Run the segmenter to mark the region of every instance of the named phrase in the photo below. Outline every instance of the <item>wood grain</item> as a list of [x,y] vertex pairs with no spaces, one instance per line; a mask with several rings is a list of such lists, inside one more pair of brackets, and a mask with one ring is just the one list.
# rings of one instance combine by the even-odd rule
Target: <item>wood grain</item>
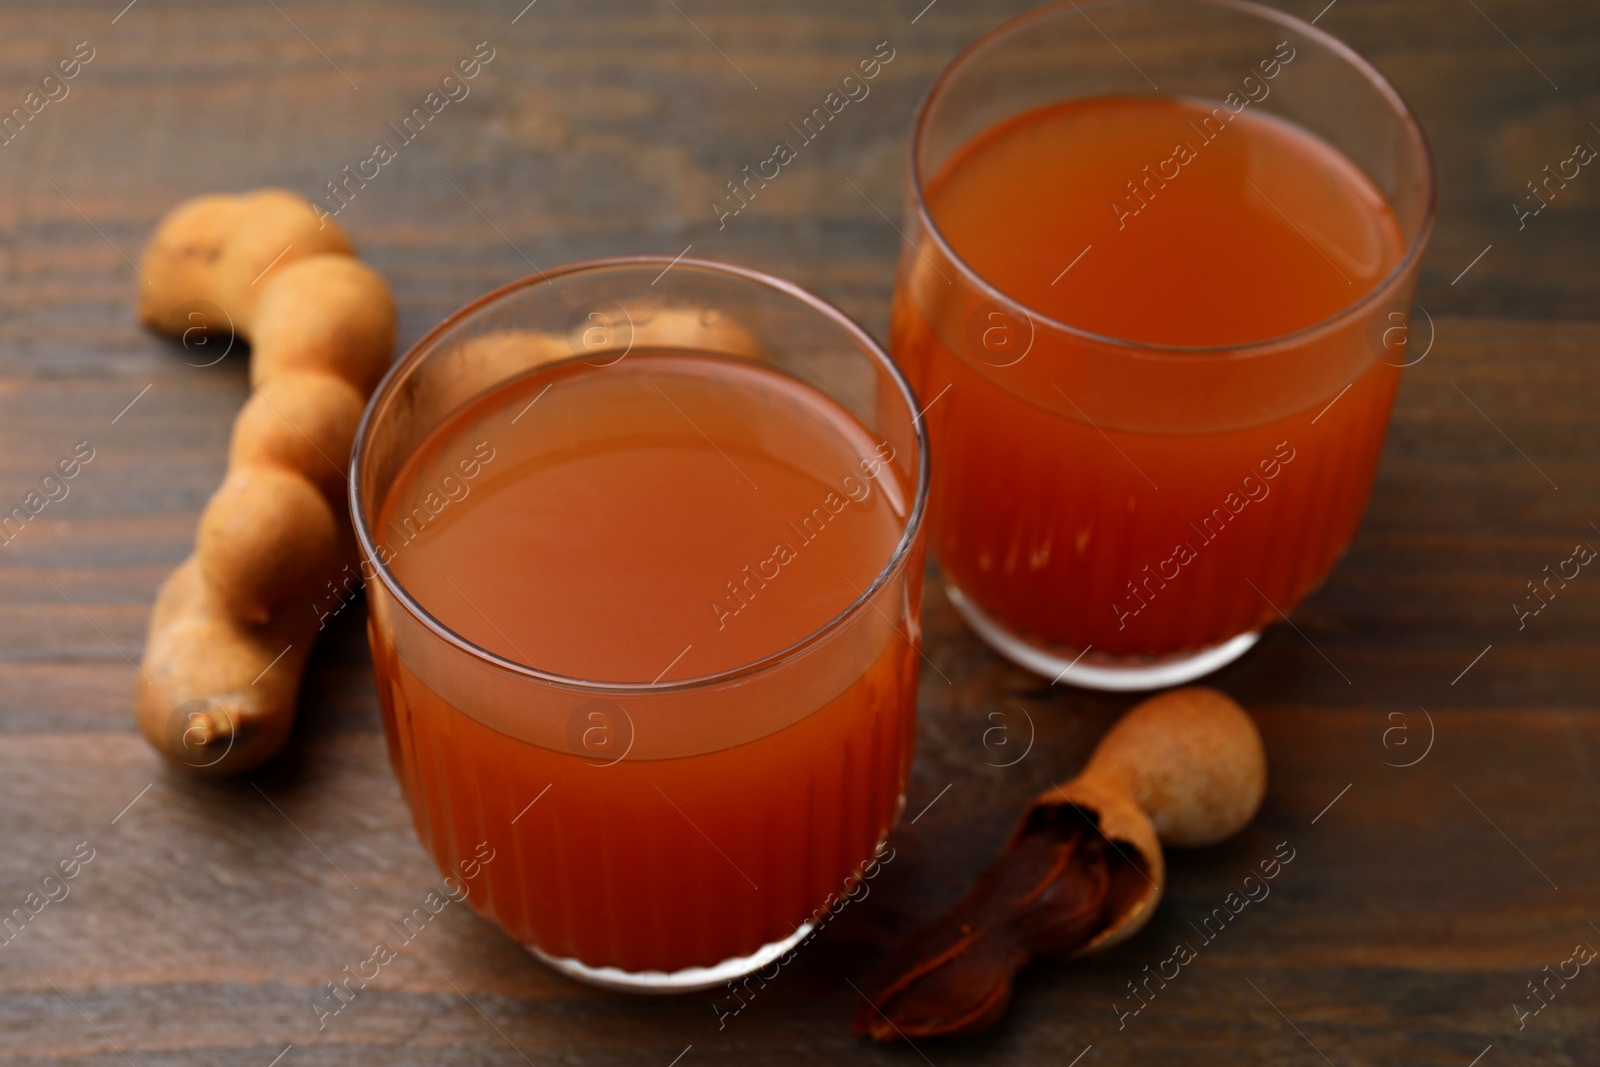
[[[1521,232],[1510,206],[1541,167],[1600,134],[1600,7],[1554,3],[1340,0],[1318,22],[1372,58],[1419,111],[1441,166],[1441,214],[1417,296],[1438,327],[1434,351],[1406,375],[1368,517],[1354,546],[1318,594],[1215,681],[1259,716],[1272,767],[1266,807],[1249,831],[1218,848],[1172,856],[1169,898],[1146,931],[1101,959],[1031,969],[1004,1024],[983,1038],[886,1050],[850,1038],[853,989],[890,943],[954,900],[990,859],[1028,796],[1073,772],[1128,699],[1055,688],[998,660],[962,626],[930,574],[917,760],[906,822],[870,891],[720,1030],[710,994],[650,1001],[602,994],[556,977],[463,908],[451,907],[322,1031],[311,1001],[436,884],[386,762],[359,611],[345,612],[314,656],[292,751],[246,782],[198,783],[167,773],[133,730],[128,699],[153,590],[191,545],[196,516],[224,470],[226,434],[248,390],[242,351],[214,365],[135,326],[133,257],[162,211],[193,193],[280,184],[314,197],[481,40],[497,50],[467,99],[449,106],[339,217],[397,292],[404,344],[483,290],[541,267],[600,254],[683,251],[777,271],[834,300],[882,336],[899,236],[903,150],[912,107],[934,74],[965,43],[1020,5],[907,0],[751,7],[728,0],[538,0],[464,4],[234,4],[113,1],[0,11],[0,110],[84,39],[96,56],[0,157],[0,506],[19,500],[56,459],[88,440],[96,458],[0,556],[0,913],[19,905],[84,840],[96,857],[0,951],[0,1064],[259,1064],[345,1064],[1000,1063],[1094,1065],[1600,1063],[1600,977],[1585,971],[1520,1031],[1511,1005],[1578,941],[1600,942],[1600,862],[1593,827],[1600,805],[1600,576],[1585,573],[1522,630],[1511,607],[1528,581],[1600,531],[1599,378],[1600,174],[1586,173]],[[709,201],[858,59],[887,39],[897,51],[872,92],[722,231]],[[1120,1030],[1113,1005],[1282,841],[1296,850],[1265,901],[1250,906]],[[996,712],[1029,755],[984,747]],[[1309,19],[1322,1],[1284,7]]]

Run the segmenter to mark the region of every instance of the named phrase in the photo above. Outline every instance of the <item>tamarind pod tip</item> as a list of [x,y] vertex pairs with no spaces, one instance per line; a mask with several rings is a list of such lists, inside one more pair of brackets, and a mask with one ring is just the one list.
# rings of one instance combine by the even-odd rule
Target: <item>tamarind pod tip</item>
[[242,197],[225,194],[213,194],[192,198],[173,207],[162,218],[140,254],[139,272],[144,283],[139,290],[137,316],[142,323],[163,333],[178,333],[190,326],[187,317],[191,304],[213,303],[218,299],[215,266],[224,246],[238,226],[245,205]]
[[253,311],[266,277],[300,259],[324,253],[352,254],[354,250],[345,232],[330,219],[320,217],[311,202],[284,189],[265,189],[240,195],[210,194],[185,200],[162,217],[140,256],[139,321],[163,333],[178,334],[194,325],[190,315],[201,305],[208,319],[218,310],[226,321],[208,323],[213,328],[234,330],[248,338]]
[[1220,841],[1241,830],[1254,816],[1266,794],[1266,753],[1256,724],[1238,703],[1214,688],[1186,687],[1161,693],[1138,704],[1114,724],[1100,742],[1081,776],[1123,786],[1149,817],[1163,843],[1181,847],[1203,846]]
[[262,627],[238,622],[204,581],[196,557],[190,556],[174,570],[158,592],[135,688],[135,715],[142,733],[166,760],[192,773],[215,776],[237,773],[261,764],[280,749],[291,731],[301,674],[317,628],[314,611],[280,613]]

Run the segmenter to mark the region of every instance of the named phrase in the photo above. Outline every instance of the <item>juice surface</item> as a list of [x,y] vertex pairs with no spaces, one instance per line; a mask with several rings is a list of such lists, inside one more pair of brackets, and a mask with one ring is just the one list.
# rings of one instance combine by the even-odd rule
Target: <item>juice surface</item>
[[[1399,371],[1383,359],[1377,331],[1359,319],[1268,360],[1240,361],[1227,352],[1173,355],[1183,366],[1143,360],[1038,326],[1024,358],[999,360],[976,348],[954,286],[930,276],[919,256],[907,252],[893,316],[893,352],[924,399],[947,393],[926,415],[931,447],[930,541],[949,581],[973,604],[1022,640],[1062,655],[1161,656],[1203,648],[1274,621],[1320,582],[1355,533],[1375,471]],[[1291,334],[1340,313],[1389,275],[1403,252],[1399,227],[1379,191],[1347,158],[1309,133],[1250,107],[1237,114],[1203,100],[1110,96],[1049,106],[1002,121],[958,150],[926,186],[928,211],[958,258],[1030,312],[1106,337],[1165,346],[1228,346]]]
[[[434,433],[403,468],[379,522],[395,547],[392,569],[425,609],[458,634],[510,660],[589,681],[648,683],[708,675],[776,653],[826,624],[869,586],[890,557],[904,527],[905,497],[898,480],[880,477],[879,445],[853,417],[814,389],[753,362],[658,352],[635,352],[608,368],[575,361],[527,375],[471,405]],[[425,499],[453,474],[466,493],[433,513]],[[457,469],[463,457],[481,461],[470,482]]]
[[[391,756],[419,833],[443,872],[488,855],[466,901],[523,944],[564,965],[671,974],[747,956],[820,922],[855,883],[900,811],[912,753],[922,555],[917,549],[866,606],[800,657],[728,685],[659,695],[575,691],[530,681],[510,696],[433,654],[431,636],[392,623],[404,610],[375,582],[370,632]],[[909,496],[889,449],[830,399],[757,363],[680,352],[634,352],[608,368],[576,362],[539,369],[466,406],[425,442],[396,479],[378,524],[395,574],[429,612],[470,640],[516,661],[593,680],[663,684],[743,664],[781,650],[830,621],[874,581],[903,533]]]
[[1312,325],[1354,302],[1392,269],[1400,251],[1399,231],[1381,194],[1348,158],[1302,129],[1249,108],[1237,114],[1204,101],[1155,97],[1109,97],[1069,101],[1020,115],[973,138],[928,185],[928,201],[936,223],[959,255],[984,279],[1031,310],[1083,330],[1118,339],[1169,345],[1211,346],[1265,339]]

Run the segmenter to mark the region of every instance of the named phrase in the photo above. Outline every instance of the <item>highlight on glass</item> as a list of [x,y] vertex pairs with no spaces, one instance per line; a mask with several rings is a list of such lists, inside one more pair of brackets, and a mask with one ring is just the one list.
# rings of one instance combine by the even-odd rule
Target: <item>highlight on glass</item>
[[1418,263],[1435,215],[1435,181],[1427,145],[1406,104],[1372,66],[1330,35],[1280,12],[1239,0],[1061,2],[1015,18],[974,43],[946,69],[920,105],[910,146],[908,239],[897,278],[890,348],[924,401],[934,464],[928,534],[955,606],[983,638],[1009,658],[1052,679],[1112,690],[1176,684],[1214,670],[1247,651],[1266,624],[1288,614],[1321,582],[1353,538],[1370,492],[1401,368],[1416,358],[1406,332]]
[[370,634],[391,757],[421,838],[445,873],[475,859],[472,905],[552,967],[590,983],[635,991],[678,991],[715,985],[781,960],[872,867],[905,800],[919,663],[926,450],[910,389],[876,341],[834,308],[790,284],[748,270],[701,261],[640,257],[579,264],[513,283],[457,313],[422,340],[383,382],[359,431],[352,477],[352,513],[369,574]]

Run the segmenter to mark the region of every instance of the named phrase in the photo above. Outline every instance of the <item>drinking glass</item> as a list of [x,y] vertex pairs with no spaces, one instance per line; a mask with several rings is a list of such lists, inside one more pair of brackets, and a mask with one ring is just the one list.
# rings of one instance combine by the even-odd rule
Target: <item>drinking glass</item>
[[[1006,22],[961,53],[938,78],[917,111],[910,148],[908,224],[895,288],[891,350],[924,401],[933,456],[929,538],[955,607],[982,638],[1011,660],[1054,680],[1116,691],[1176,684],[1212,671],[1246,652],[1268,622],[1286,616],[1323,580],[1353,537],[1368,498],[1402,365],[1409,361],[1406,330],[1417,269],[1435,215],[1435,175],[1421,130],[1399,95],[1370,64],[1327,33],[1283,13],[1240,0],[1065,0]],[[1295,125],[1345,155],[1383,195],[1400,233],[1399,257],[1388,275],[1329,318],[1250,343],[1188,347],[1105,337],[1025,306],[973,270],[939,227],[928,185],[974,139],[1025,112],[1062,101],[1158,95],[1219,101],[1268,79],[1271,87],[1251,108]],[[1154,279],[1141,297],[1153,307],[1168,297]]]
[[[789,283],[750,270],[702,261],[639,257],[589,262],[546,272],[492,292],[443,321],[389,372],[366,412],[355,446],[350,502],[367,580],[369,632],[391,759],[421,838],[442,871],[461,882],[470,905],[555,969],[592,984],[644,993],[708,988],[782,961],[864,876],[901,809],[912,752],[928,462],[912,392],[878,343],[837,309]],[[558,674],[481,648],[444,625],[397,578],[377,520],[404,464],[433,430],[484,393],[555,358],[582,360],[603,374],[637,348],[670,349],[744,362],[754,359],[822,394],[847,411],[877,442],[878,477],[903,487],[902,531],[871,582],[830,621],[791,646],[712,675],[644,684],[621,684]],[[515,342],[528,331],[565,340],[563,353]]]

